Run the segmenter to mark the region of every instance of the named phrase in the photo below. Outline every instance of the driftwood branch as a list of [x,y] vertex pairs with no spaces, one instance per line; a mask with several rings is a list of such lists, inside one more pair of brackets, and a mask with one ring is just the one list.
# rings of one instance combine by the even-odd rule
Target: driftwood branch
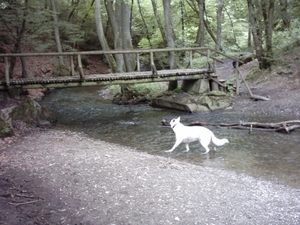
[[13,202],[9,202],[9,204],[16,206],[18,206],[22,205],[35,203],[39,201],[40,200],[32,200],[34,201],[23,202],[17,203]]
[[268,131],[287,133],[289,133],[297,129],[300,129],[300,120],[289,120],[291,121],[286,121],[275,123],[271,123],[251,122],[245,122],[226,124],[228,123],[221,123],[217,124],[204,122],[198,122],[200,121],[190,123],[189,126],[215,126],[226,127],[234,129],[238,129],[249,130],[249,132],[252,132],[253,130]]
[[240,70],[237,67],[236,69],[239,75],[242,79],[246,86],[249,92],[250,96],[251,99],[256,100],[261,100],[266,101],[270,100],[269,98],[262,96],[257,95],[253,95],[253,94],[249,86]]

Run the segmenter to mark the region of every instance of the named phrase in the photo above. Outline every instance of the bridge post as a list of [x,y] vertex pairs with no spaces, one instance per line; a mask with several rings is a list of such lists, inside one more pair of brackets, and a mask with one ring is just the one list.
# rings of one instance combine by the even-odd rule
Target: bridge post
[[193,61],[192,63],[193,57],[193,51],[191,50],[189,51],[190,55],[189,53],[189,59],[190,63],[189,61],[190,67],[191,68],[193,68]]
[[78,64],[80,75],[81,80],[83,81],[84,79],[83,67],[82,66],[81,56],[82,55],[78,54]]
[[74,56],[73,55],[69,56],[72,58],[70,58],[71,68],[71,74],[73,77],[75,73],[74,64]]
[[9,66],[7,57],[4,57],[5,63],[5,74],[6,84],[9,88],[10,83],[9,76]]
[[140,64],[139,53],[136,54],[137,67],[137,71],[140,72]]
[[219,85],[216,81],[218,80],[218,76],[214,74],[210,77],[212,77],[211,82],[211,90],[214,91],[218,91],[219,89]]

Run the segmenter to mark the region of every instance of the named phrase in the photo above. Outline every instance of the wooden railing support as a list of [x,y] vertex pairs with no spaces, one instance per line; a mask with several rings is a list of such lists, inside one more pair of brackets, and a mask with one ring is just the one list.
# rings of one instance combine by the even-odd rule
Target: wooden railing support
[[152,75],[158,75],[156,67],[154,63],[154,60],[153,51],[150,51],[150,59],[151,67]]
[[137,71],[140,72],[140,60],[139,53],[136,54],[137,67]]
[[189,52],[189,62],[190,68],[193,68],[193,52],[191,49]]
[[81,80],[84,81],[84,76],[83,69],[82,65],[81,56],[82,55],[78,54],[78,66]]
[[5,74],[6,84],[9,88],[10,83],[9,76],[9,69],[8,58],[6,57],[4,57],[5,65]]
[[236,62],[235,72],[236,78],[236,95],[239,95],[240,82],[239,69],[239,64],[240,63]]
[[74,57],[72,54],[70,59],[71,67],[71,76],[74,76],[75,74],[74,61]]

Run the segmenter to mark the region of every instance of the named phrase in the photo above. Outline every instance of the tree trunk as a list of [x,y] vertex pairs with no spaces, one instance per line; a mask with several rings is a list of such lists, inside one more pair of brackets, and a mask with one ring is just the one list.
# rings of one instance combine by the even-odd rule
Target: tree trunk
[[[101,7],[100,0],[95,0],[95,18],[97,34],[98,35],[99,41],[103,50],[109,50],[109,47],[105,38],[103,28],[101,16]],[[106,59],[113,73],[114,72],[116,71],[116,67],[115,62],[112,55],[110,54],[105,54]]]
[[[203,19],[204,26],[207,32],[214,42],[216,43],[216,38],[213,31],[212,30],[209,26],[209,22],[208,21],[204,19],[205,9],[205,0],[198,0],[198,6],[199,10],[197,9],[198,8],[193,6],[193,1],[190,0],[190,1],[187,0],[187,2],[195,12],[199,15],[200,12],[198,11],[201,10],[202,10],[201,5],[203,5]],[[199,26],[197,34],[196,41],[202,36],[199,35],[204,35],[204,29],[203,28],[203,32],[200,30],[199,31],[200,25],[199,23]],[[203,4],[201,3],[200,7],[199,5],[199,1],[204,1],[203,2]],[[202,16],[201,14],[199,17],[199,20]],[[203,42],[204,40],[204,36],[203,37]],[[204,47],[204,42],[203,45]],[[201,31],[202,33],[200,33]],[[197,41],[196,43],[198,43]],[[199,22],[200,24],[200,21]]]
[[143,22],[143,25],[145,28],[146,37],[148,41],[150,48],[152,48],[151,39],[151,35],[150,35],[148,27],[143,14],[142,9],[140,2],[140,0],[137,0],[137,2],[139,10],[140,15]]
[[159,15],[157,11],[157,9],[156,0],[151,0],[153,9],[154,15],[156,19],[159,29],[160,30],[163,41],[166,45],[167,42],[167,38],[166,35],[165,30],[162,23]]
[[[174,43],[174,38],[172,22],[171,17],[170,0],[163,0],[164,14],[165,21],[165,25],[167,37],[167,47],[172,48],[174,48],[175,44]],[[175,61],[175,53],[173,52],[169,52],[169,65],[170,69],[174,69],[176,68]],[[173,90],[177,88],[178,86],[178,82],[176,81],[170,81],[169,84],[169,90]]]
[[93,7],[95,0],[91,0],[93,1],[91,2],[89,10],[88,10],[83,18],[81,23],[81,27],[83,27],[89,14]]
[[[14,45],[14,49],[13,52],[16,53],[22,53],[22,40],[25,30],[26,23],[26,19],[28,12],[28,1],[30,0],[25,0],[24,4],[22,23],[21,24],[17,24],[16,29],[16,41]],[[20,57],[21,64],[22,70],[22,78],[26,78],[27,76],[27,71],[26,62],[24,57]],[[9,76],[12,77],[13,75],[14,68],[16,63],[16,57],[12,57],[11,60],[11,62],[9,70]],[[21,8],[23,7],[22,5],[17,5]],[[17,14],[17,17],[21,17],[21,15]],[[17,3],[20,4],[22,3]]]
[[198,30],[196,39],[196,43],[198,43],[200,47],[203,47],[204,45],[204,25],[205,27],[204,22],[204,1],[206,0],[198,0],[198,4],[199,10],[198,12],[199,22]]
[[217,12],[217,36],[216,34],[217,38],[215,48],[218,51],[222,50],[221,49],[221,44],[222,26],[221,28],[222,22],[222,13],[224,5],[224,0],[220,0],[219,3],[218,9]]
[[185,44],[185,23],[184,4],[183,0],[180,0],[181,17],[181,37],[182,35],[181,39],[182,37],[181,43],[182,41],[182,46],[186,45]]
[[252,0],[247,0],[248,5],[249,17],[250,24],[253,38],[253,41],[256,53],[256,56],[259,64],[259,68],[262,69],[262,45],[260,36],[261,30],[260,31],[260,26],[257,26],[256,22],[257,20],[257,18],[255,18],[254,9],[253,5]]
[[[57,12],[55,4],[55,1],[54,0],[50,0],[52,8],[53,13],[54,27],[55,38],[56,42],[57,48],[58,53],[62,53],[62,48],[60,40],[59,28],[58,25]],[[60,66],[63,66],[64,64],[63,56],[59,56],[59,62]]]
[[283,23],[282,31],[283,30],[286,28],[290,28],[290,16],[287,10],[288,6],[288,1],[286,0],[279,0],[279,8],[281,16]]
[[[105,0],[106,9],[108,14],[109,20],[113,30],[114,38],[114,47],[116,50],[127,49],[133,49],[131,38],[131,29],[129,0],[115,0],[115,11],[113,8],[113,0]],[[116,54],[115,56],[116,60],[117,72],[132,71],[134,70],[136,65],[135,54],[125,54],[123,57],[123,54]],[[130,85],[121,85],[121,90],[122,92],[118,99],[114,98],[114,102],[125,104],[129,102],[133,98],[133,94],[130,90]]]
[[[113,0],[105,0],[105,4],[109,19],[110,23],[112,27],[114,38],[114,49],[117,50],[122,50],[122,36],[120,23],[121,19],[121,3],[120,1],[116,1],[115,8],[115,12],[113,9],[113,5],[112,7]],[[117,69],[116,71],[119,73],[123,72],[125,71],[123,54],[115,54],[116,65]]]
[[[249,20],[251,25],[254,45],[255,46],[256,54],[259,64],[259,69],[269,69],[272,65],[273,60],[272,37],[274,21],[274,10],[275,4],[273,0],[263,0],[265,1],[254,0],[255,3],[252,2],[252,0],[247,0],[249,13]],[[266,48],[263,48],[263,43],[265,43]]]
[[264,52],[263,59],[262,67],[265,69],[267,69],[271,67],[273,59],[272,37],[274,20],[274,1],[272,0],[264,0],[266,1],[262,1],[262,11],[264,20],[265,30],[265,38],[266,48]]
[[[121,21],[122,21],[121,25],[122,29],[122,46],[124,50],[129,50],[133,49],[132,42],[131,32],[130,13],[129,0],[122,0],[121,6],[122,8],[122,16]],[[129,72],[133,71],[135,69],[136,63],[135,59],[136,55],[134,54],[125,54],[125,58],[124,56],[125,61],[126,71]]]

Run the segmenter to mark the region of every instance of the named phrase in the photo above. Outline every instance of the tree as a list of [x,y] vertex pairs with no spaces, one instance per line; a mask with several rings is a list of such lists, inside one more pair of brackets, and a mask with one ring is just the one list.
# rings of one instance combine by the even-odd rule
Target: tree
[[154,14],[155,17],[158,25],[158,27],[160,31],[162,39],[165,44],[167,44],[167,39],[165,30],[160,18],[160,17],[157,10],[157,5],[155,0],[151,0]]
[[[103,29],[101,15],[101,7],[100,0],[95,0],[95,21],[97,33],[99,40],[100,43],[103,50],[109,50],[109,47],[106,40]],[[111,54],[105,54],[106,59],[112,71],[115,72],[116,70],[115,62]]]
[[196,38],[196,43],[200,45],[199,46],[203,47],[204,45],[204,5],[205,0],[198,0],[198,6],[199,10],[198,11],[199,23],[198,30]]
[[[131,29],[130,14],[129,0],[116,0],[114,10],[113,7],[113,0],[105,0],[106,9],[108,14],[109,21],[113,31],[114,39],[114,48],[117,50],[129,50],[133,48],[132,44]],[[116,54],[115,57],[116,58],[117,70],[118,72],[122,72],[126,71],[129,72],[134,70],[136,66],[135,54],[125,54],[123,57],[123,54]],[[122,96],[120,96],[122,102],[127,102],[132,98],[132,94],[130,90],[130,85],[121,85]]]
[[[2,5],[2,10],[0,17],[1,21],[6,29],[4,32],[10,33],[11,39],[14,43],[14,47],[12,51],[14,53],[22,53],[22,44],[26,31],[26,27],[28,16],[29,4],[29,0],[25,0],[23,6],[21,2],[17,1],[11,1],[9,5]],[[20,57],[21,64],[22,68],[22,77],[26,78],[27,77],[27,73],[26,62],[24,58],[25,57]],[[9,71],[9,75],[12,77],[16,62],[16,57],[12,57],[10,66]]]
[[143,26],[145,27],[146,33],[146,37],[149,43],[150,48],[152,48],[151,37],[151,36],[149,32],[149,31],[145,18],[143,14],[140,0],[137,0],[137,2],[140,14],[141,17],[143,22]]
[[[247,0],[249,13],[249,20],[251,27],[254,45],[260,69],[268,69],[271,67],[273,58],[272,40],[272,36],[274,21],[274,0],[266,0],[262,1],[254,0],[255,2],[251,0]],[[263,45],[265,41],[265,49]]]
[[282,29],[289,28],[290,28],[290,16],[288,12],[288,0],[279,0],[279,7],[280,13],[282,20],[283,24]]
[[219,5],[217,11],[217,33],[216,37],[217,36],[215,48],[218,52],[219,51],[221,50],[221,46],[222,30],[222,12],[224,5],[224,0],[219,0]]
[[[174,40],[173,27],[171,17],[170,0],[163,0],[164,14],[165,21],[165,25],[167,41],[167,47],[169,48],[173,48],[175,47]],[[174,69],[176,68],[175,59],[175,53],[173,52],[169,52],[169,65],[170,69]],[[169,84],[169,90],[173,90],[177,88],[178,84],[178,82],[176,81],[170,81]]]
[[[122,49],[127,50],[133,49],[131,32],[131,28],[130,13],[129,0],[118,0],[121,1],[121,13],[122,17],[119,25],[121,25],[122,35],[121,40],[122,38]],[[135,58],[135,54],[126,54],[124,58],[126,69],[127,72],[130,72],[134,70],[136,66]]]
[[[57,49],[58,53],[62,53],[62,48],[60,38],[58,23],[57,12],[55,4],[55,1],[54,0],[50,0],[53,12],[54,28],[55,37]],[[59,62],[60,66],[63,66],[64,64],[63,56],[59,56]]]

